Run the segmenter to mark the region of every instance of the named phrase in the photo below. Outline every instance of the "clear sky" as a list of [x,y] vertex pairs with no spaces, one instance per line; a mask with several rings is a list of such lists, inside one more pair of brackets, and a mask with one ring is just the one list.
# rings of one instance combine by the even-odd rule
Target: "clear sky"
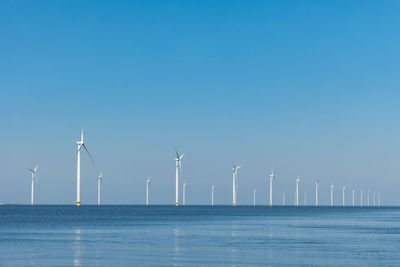
[[357,189],[357,204],[360,189],[382,192],[382,204],[398,205],[400,182],[399,70],[400,66],[400,3],[396,1],[78,1],[0,1],[0,138],[2,142],[0,153],[0,203],[28,203],[30,199],[30,173],[26,170],[40,162],[36,199],[38,203],[71,204],[76,200],[76,143],[84,122],[86,145],[95,158],[95,164],[91,163],[87,155],[82,154],[82,204],[96,203],[97,192],[96,177],[103,170],[103,203],[140,204],[145,201],[145,178],[151,177],[151,203],[174,203],[175,171],[174,148],[186,153],[183,161],[184,179],[188,184],[187,202],[194,204],[210,203],[210,186],[215,183],[215,202],[229,205],[232,201],[232,160],[244,166],[239,172],[238,203],[247,204],[251,201],[253,188],[257,188],[257,203],[267,203],[267,175],[273,168],[276,173],[274,201],[281,203],[282,191],[286,191],[288,203],[293,203],[296,176],[300,176],[301,203],[305,191],[310,204],[314,199],[314,182],[320,180],[320,204],[329,204],[329,184],[335,184],[335,203],[341,201],[341,187],[346,184],[348,204],[351,198],[351,188]]

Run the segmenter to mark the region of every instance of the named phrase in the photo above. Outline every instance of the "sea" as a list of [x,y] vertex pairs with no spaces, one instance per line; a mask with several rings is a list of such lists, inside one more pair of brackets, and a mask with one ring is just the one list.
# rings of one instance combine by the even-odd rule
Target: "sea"
[[122,205],[84,206],[78,207],[70,205],[2,205],[0,209],[0,266],[400,266],[400,207],[352,207],[236,206],[214,206]]

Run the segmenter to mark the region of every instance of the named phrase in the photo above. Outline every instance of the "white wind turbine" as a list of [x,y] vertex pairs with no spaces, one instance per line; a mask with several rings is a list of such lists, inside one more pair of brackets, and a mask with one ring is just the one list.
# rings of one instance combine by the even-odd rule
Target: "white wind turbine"
[[364,190],[360,190],[360,204],[361,208],[363,205],[363,194]]
[[270,201],[269,205],[272,206],[272,183],[274,179],[274,174],[272,169],[270,176],[269,174],[270,180]]
[[101,181],[103,180],[102,177],[102,171],[101,171],[99,176],[97,177],[98,185],[98,206],[100,206],[101,202],[100,203],[101,197],[100,199],[101,187],[100,189],[101,185]]
[[367,206],[370,206],[370,190],[368,190],[367,193]]
[[331,198],[330,201],[330,205],[333,206],[333,190],[334,186],[332,183],[330,186],[330,194]]
[[253,206],[255,206],[256,200],[256,189],[253,189]]
[[214,206],[214,191],[215,187],[213,184],[211,187],[211,205]]
[[32,175],[31,192],[31,205],[34,205],[34,178],[36,177],[37,180],[36,173],[38,169],[39,164],[38,163],[34,169],[32,169],[28,168],[29,172],[30,170]]
[[282,205],[285,206],[285,191],[283,191],[282,200]]
[[355,206],[355,191],[357,190],[353,189],[352,192],[352,206]]
[[317,180],[315,184],[315,197],[316,197],[315,201],[315,205],[318,206],[318,199],[319,185],[319,181]]
[[94,162],[93,158],[87,149],[84,143],[83,127],[82,126],[81,135],[81,140],[77,142],[77,148],[78,146],[77,153],[77,196],[76,205],[79,206],[81,205],[80,190],[80,151],[82,147],[85,149],[92,161],[93,162]]
[[182,204],[185,205],[186,205],[186,187],[187,185],[185,181],[183,184],[183,200]]
[[241,165],[238,166],[237,167],[233,161],[233,169],[232,167],[233,173],[233,206],[236,206],[237,202],[237,176],[238,178],[237,172],[240,167],[241,169]]
[[346,187],[344,185],[342,188],[342,206],[345,206],[345,191]]
[[149,204],[149,190],[150,180],[151,179],[147,178],[146,183],[146,206],[150,205]]
[[182,159],[184,155],[184,153],[181,155],[178,154],[177,149],[176,152],[176,159],[175,157],[176,165],[176,198],[175,203],[177,207],[179,204],[179,171],[180,169],[182,173]]
[[296,180],[296,206],[300,205],[299,204],[299,185],[300,179],[299,176]]

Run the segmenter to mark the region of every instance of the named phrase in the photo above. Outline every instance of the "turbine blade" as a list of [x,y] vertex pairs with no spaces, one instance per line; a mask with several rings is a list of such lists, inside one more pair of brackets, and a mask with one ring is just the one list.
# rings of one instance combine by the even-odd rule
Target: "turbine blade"
[[29,168],[26,168],[33,173],[34,173],[34,170],[33,170]]
[[35,174],[39,166],[39,164],[37,164],[34,170]]
[[179,158],[180,161],[183,157],[185,153],[183,153]]
[[83,135],[84,137],[83,130],[83,125],[82,123],[81,134],[81,142],[83,142]]
[[85,144],[82,144],[82,145],[88,154],[94,164],[94,160],[92,156],[86,147]]
[[176,155],[176,159],[179,159],[179,155],[177,149],[175,149]]

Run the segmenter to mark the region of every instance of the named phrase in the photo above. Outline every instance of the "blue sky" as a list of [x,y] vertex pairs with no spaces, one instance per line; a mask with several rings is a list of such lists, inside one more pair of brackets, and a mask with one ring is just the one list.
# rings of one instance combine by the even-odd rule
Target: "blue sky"
[[341,186],[346,184],[349,200],[351,188],[381,192],[383,204],[398,205],[400,145],[399,109],[400,17],[400,4],[395,1],[76,1],[1,1],[0,9],[0,137],[3,141],[0,156],[2,170],[0,174],[0,203],[28,203],[30,198],[30,173],[25,169],[40,163],[36,198],[38,203],[72,204],[75,200],[76,172],[76,146],[82,122],[85,126],[86,144],[97,162],[93,165],[86,155],[82,155],[82,202],[96,203],[96,178],[101,168],[104,174],[103,203],[144,204],[145,180],[148,175],[152,181],[151,202],[172,204],[174,200],[174,148],[186,153],[183,162],[185,180],[189,184],[188,203],[205,204],[210,202],[210,185],[216,184],[215,199],[218,204],[230,204],[232,199],[232,160],[244,165],[239,174],[238,202],[247,205],[252,198],[252,189],[257,187],[257,203],[267,202],[267,174],[273,168],[277,174],[274,201],[281,203],[282,191],[286,191],[289,203],[293,203],[296,176],[301,176],[300,193],[307,192],[309,204],[314,198],[314,181],[320,179],[320,202],[327,205],[329,198],[329,184],[335,184],[335,201],[339,203]]

